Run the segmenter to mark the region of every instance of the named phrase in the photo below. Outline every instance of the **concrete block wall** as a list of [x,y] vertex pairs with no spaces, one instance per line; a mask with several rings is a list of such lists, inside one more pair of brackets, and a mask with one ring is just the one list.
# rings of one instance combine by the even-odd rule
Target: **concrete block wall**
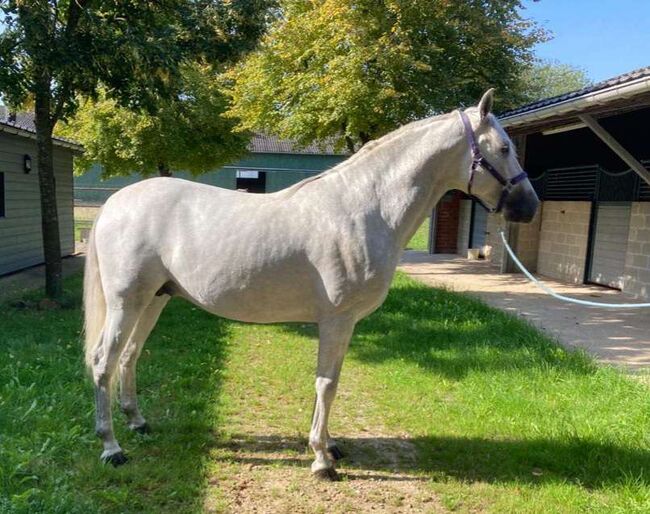
[[543,207],[541,205],[532,221],[526,224],[522,223],[517,224],[517,232],[515,250],[520,261],[531,271],[537,271],[541,223]]
[[624,271],[623,292],[646,299],[650,297],[650,203],[644,202],[636,202],[632,205],[625,266]]
[[471,200],[460,200],[459,205],[458,225],[457,252],[460,255],[466,257],[469,244],[469,235],[471,219]]
[[563,281],[574,283],[583,283],[588,241],[588,236],[591,202],[555,201],[545,201],[543,205],[541,216],[541,225],[537,266],[537,273]]
[[506,224],[503,218],[502,214],[489,214],[487,219],[486,236],[485,244],[487,248],[485,253],[488,260],[494,265],[500,267],[502,264],[505,257],[504,254],[505,250],[498,230],[505,229]]

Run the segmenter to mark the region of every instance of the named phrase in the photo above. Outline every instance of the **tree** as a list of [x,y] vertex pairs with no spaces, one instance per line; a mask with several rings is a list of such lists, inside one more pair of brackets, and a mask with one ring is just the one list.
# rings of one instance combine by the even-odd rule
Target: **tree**
[[431,0],[286,0],[281,3],[280,14],[264,38],[260,49],[229,73],[229,86],[234,102],[231,114],[242,119],[243,128],[269,131],[305,144],[333,137],[340,145],[346,144],[350,150],[409,121],[474,102],[488,87],[497,87],[505,105],[510,93],[517,90],[519,72],[533,61],[532,46],[547,36],[532,23],[520,17],[520,0],[447,1]]
[[525,68],[521,75],[521,103],[531,103],[541,99],[548,98],[581,89],[592,84],[585,71],[567,64],[560,63],[556,61],[539,61]]
[[75,172],[80,173],[86,171],[95,163],[102,163],[104,177],[130,174],[136,172],[145,176],[157,173],[162,176],[170,176],[172,170],[185,170],[197,174],[211,170],[233,160],[244,152],[249,138],[245,133],[233,131],[236,120],[222,116],[228,106],[228,98],[221,92],[216,74],[210,66],[194,64],[183,66],[181,92],[173,97],[159,101],[155,113],[141,112],[121,107],[102,92],[96,100],[89,99],[82,103],[78,113],[59,129],[60,134],[75,139],[84,145],[84,155],[75,159]]
[[46,295],[55,298],[61,295],[61,253],[53,168],[52,135],[57,122],[72,115],[78,107],[77,99],[81,96],[95,97],[101,83],[107,96],[121,105],[153,111],[158,101],[177,93],[181,65],[189,59],[202,59],[208,62],[230,58],[244,48],[249,48],[264,28],[266,2],[262,0],[168,0],[160,2],[121,0],[0,0],[0,11],[4,16],[0,30],[0,95],[15,106],[31,96],[34,104],[44,254],[46,266]]

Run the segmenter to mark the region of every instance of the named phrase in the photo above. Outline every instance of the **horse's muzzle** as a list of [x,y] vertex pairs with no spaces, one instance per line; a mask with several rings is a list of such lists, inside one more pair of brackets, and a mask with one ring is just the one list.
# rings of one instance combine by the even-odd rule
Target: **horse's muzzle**
[[506,221],[511,222],[516,222],[527,223],[531,222],[536,212],[540,202],[533,188],[527,182],[519,187],[514,188],[510,193],[503,206],[503,214]]

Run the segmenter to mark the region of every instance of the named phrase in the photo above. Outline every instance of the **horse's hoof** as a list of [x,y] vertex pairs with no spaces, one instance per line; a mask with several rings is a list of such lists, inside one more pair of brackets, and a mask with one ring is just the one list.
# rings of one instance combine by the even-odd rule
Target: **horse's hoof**
[[145,423],[139,426],[133,427],[132,426],[132,430],[142,435],[150,434],[152,432],[151,428],[149,424],[145,422]]
[[328,447],[328,451],[334,461],[338,461],[344,458],[346,456],[345,455],[336,445],[329,448]]
[[102,457],[102,461],[106,464],[110,463],[115,467],[121,466],[126,463],[128,459],[125,454],[121,451]]
[[327,468],[321,469],[313,472],[313,476],[318,480],[323,481],[340,481],[341,479],[339,475],[334,468]]

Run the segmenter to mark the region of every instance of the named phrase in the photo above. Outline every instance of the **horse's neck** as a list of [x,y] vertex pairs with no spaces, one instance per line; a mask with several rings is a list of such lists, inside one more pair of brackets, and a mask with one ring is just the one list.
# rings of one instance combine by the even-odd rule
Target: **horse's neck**
[[378,209],[384,221],[394,235],[396,245],[402,249],[429,212],[447,190],[464,186],[461,176],[465,150],[463,133],[454,115],[446,115],[405,127],[398,134],[386,136],[386,141],[371,143],[374,147],[366,151],[366,155],[357,155],[340,174],[346,185],[346,196],[357,205],[367,205],[369,209]]

